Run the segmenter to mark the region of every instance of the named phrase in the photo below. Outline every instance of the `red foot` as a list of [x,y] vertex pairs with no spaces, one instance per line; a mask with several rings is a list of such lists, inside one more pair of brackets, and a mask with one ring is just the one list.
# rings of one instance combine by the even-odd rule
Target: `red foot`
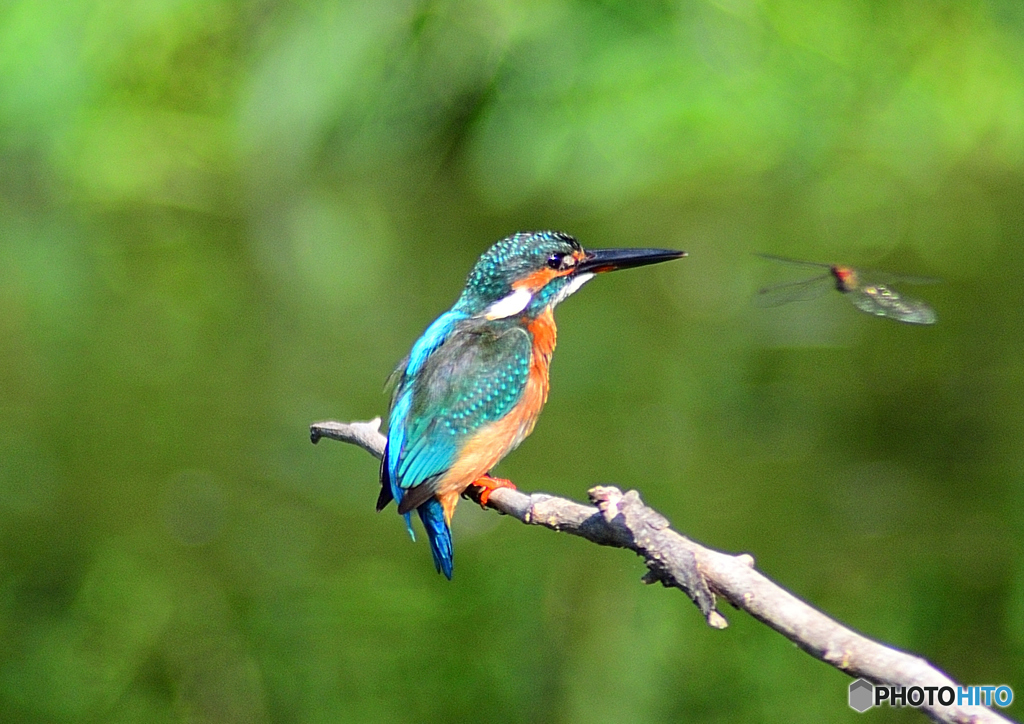
[[486,475],[477,480],[472,484],[476,487],[481,488],[481,492],[479,496],[479,504],[485,508],[491,493],[498,488],[507,488],[516,489],[516,486],[510,481],[506,479],[497,478]]

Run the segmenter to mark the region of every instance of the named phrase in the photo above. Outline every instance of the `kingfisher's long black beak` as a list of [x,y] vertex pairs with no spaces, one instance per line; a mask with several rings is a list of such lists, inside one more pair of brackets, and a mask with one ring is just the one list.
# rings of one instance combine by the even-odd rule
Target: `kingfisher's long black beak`
[[660,249],[622,248],[620,249],[603,249],[587,251],[585,259],[577,264],[575,273],[600,273],[658,263],[688,256],[686,251]]

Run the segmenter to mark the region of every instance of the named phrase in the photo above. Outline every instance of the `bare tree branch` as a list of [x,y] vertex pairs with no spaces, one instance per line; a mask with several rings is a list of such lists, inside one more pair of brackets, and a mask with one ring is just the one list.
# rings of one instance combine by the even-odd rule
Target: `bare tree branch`
[[[504,487],[493,491],[486,506],[524,522],[579,536],[598,544],[629,549],[643,558],[650,571],[642,578],[647,584],[656,582],[688,592],[713,628],[726,628],[726,620],[715,608],[711,590],[785,636],[809,654],[849,674],[886,686],[954,688],[959,685],[924,659],[881,644],[852,631],[818,611],[754,569],[754,559],[747,554],[731,555],[709,549],[672,530],[667,519],[644,504],[635,490],[623,493],[616,487],[593,487],[588,494],[595,507],[543,493],[528,494]],[[382,457],[386,439],[379,431],[380,417],[368,422],[322,422],[310,426],[311,441],[315,443],[324,437],[360,446],[377,458]],[[936,721],[960,724],[1010,721],[984,706],[929,705],[927,697],[920,709]],[[699,571],[700,581],[689,580],[692,570]],[[479,490],[470,487],[468,494],[478,500]],[[710,602],[702,600],[703,591],[709,591]]]

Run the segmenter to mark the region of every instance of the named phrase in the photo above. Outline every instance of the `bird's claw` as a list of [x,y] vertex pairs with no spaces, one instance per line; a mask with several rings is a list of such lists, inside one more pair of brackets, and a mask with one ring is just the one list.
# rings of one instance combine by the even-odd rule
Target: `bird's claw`
[[484,476],[473,483],[473,485],[481,489],[479,496],[478,502],[482,508],[486,508],[490,496],[493,491],[499,488],[505,488],[516,489],[516,487],[510,480],[488,476]]

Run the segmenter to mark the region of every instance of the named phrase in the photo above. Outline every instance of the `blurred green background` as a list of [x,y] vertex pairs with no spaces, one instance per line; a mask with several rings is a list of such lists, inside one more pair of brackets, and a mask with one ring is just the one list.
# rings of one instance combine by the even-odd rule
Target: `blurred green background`
[[[580,498],[598,481],[636,488],[681,530],[718,549],[752,552],[768,575],[857,630],[928,658],[963,683],[1011,685],[1024,697],[1024,206],[1024,8],[1019,1],[618,2],[611,0],[377,2],[162,0],[6,2],[0,12],[0,722],[458,722],[862,721],[846,704],[847,678],[735,610],[725,632],[709,630],[685,596],[637,583],[644,567],[633,555],[521,525],[464,503],[455,518],[456,570],[452,584],[435,574],[425,542],[411,544],[394,512],[374,514],[377,463],[358,448],[307,440],[310,421],[367,419],[386,411],[383,381],[427,324],[454,301],[476,256],[513,230],[560,228],[592,247],[642,245],[688,249],[688,260],[598,279],[561,307],[551,398],[533,436],[496,471],[526,488]],[[861,315],[838,294],[769,310],[750,305],[757,287],[802,274],[752,256],[757,251],[941,277],[946,284],[916,289],[940,314],[932,329]],[[913,711],[866,714],[884,721],[921,721]]]

